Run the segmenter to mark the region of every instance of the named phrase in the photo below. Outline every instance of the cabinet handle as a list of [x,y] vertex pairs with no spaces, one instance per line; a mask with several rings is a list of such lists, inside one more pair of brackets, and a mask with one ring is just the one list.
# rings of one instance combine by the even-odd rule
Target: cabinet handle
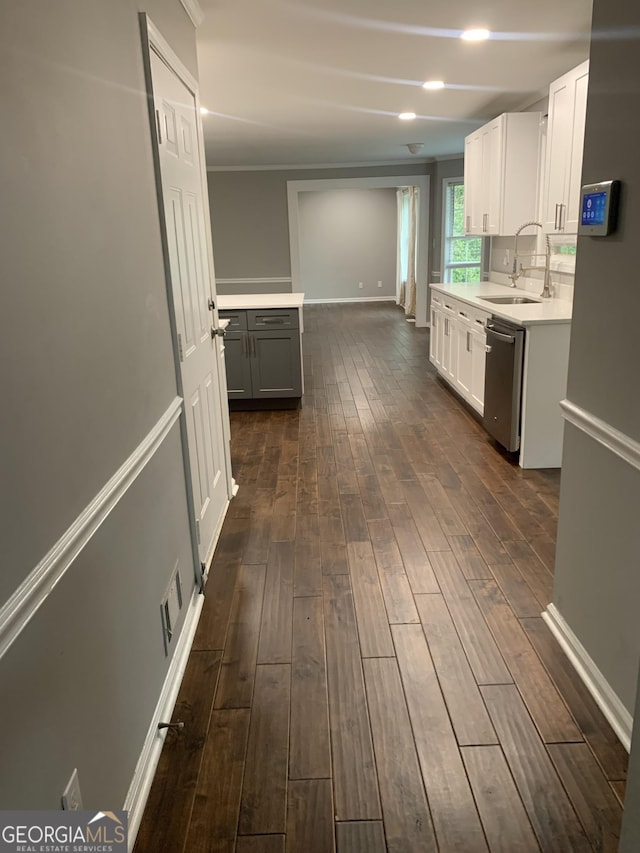
[[554,230],[559,230],[559,211],[560,205],[556,202],[555,209]]
[[560,205],[559,229],[563,231],[565,227],[566,210],[566,206],[563,202]]
[[467,352],[471,352],[470,343],[470,332],[467,331],[466,335],[467,339],[466,348]]
[[248,337],[247,333],[244,333],[242,337],[243,353],[247,358],[249,356]]
[[471,231],[471,226],[470,222],[471,218],[470,215],[467,215],[466,218],[466,231],[469,232]]
[[448,318],[445,318],[445,336],[448,336],[449,332],[449,322]]
[[266,325],[269,324],[284,324],[285,320],[282,318],[262,318],[262,324]]
[[488,215],[489,214],[485,213],[483,215],[483,227],[482,231],[486,233],[487,229],[487,219]]
[[458,312],[459,316],[465,317],[466,319],[467,315],[465,312],[461,311],[460,311]]
[[256,337],[252,335],[250,339],[251,341],[252,353],[255,358],[257,356]]

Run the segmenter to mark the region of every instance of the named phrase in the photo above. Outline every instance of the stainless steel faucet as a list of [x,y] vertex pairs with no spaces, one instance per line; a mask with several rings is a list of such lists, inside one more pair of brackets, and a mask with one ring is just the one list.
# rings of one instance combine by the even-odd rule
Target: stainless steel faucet
[[510,286],[515,288],[517,279],[525,272],[537,270],[544,272],[543,290],[540,296],[543,298],[552,298],[551,287],[550,265],[551,251],[550,240],[548,234],[545,235],[545,263],[544,267],[536,266],[523,267],[522,263],[518,264],[518,238],[521,232],[526,228],[532,226],[543,228],[542,223],[535,221],[528,221],[519,227],[515,233],[513,265],[512,271],[509,275],[511,282]]

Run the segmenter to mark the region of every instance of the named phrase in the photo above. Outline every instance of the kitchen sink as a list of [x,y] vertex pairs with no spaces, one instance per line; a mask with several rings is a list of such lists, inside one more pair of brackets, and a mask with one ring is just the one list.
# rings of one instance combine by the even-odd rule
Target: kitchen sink
[[518,304],[539,303],[539,300],[516,296],[498,296],[494,297],[479,297],[481,300],[497,304]]

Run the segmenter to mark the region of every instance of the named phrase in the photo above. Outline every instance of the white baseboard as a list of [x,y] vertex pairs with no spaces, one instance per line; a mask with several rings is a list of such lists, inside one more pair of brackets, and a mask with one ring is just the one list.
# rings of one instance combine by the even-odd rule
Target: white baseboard
[[572,664],[583,682],[627,751],[630,751],[633,718],[614,691],[584,647],[554,604],[550,604],[542,614],[543,618]]
[[359,297],[337,298],[304,298],[305,305],[312,304],[319,304],[348,303],[371,302],[377,302],[381,301],[388,302],[396,302],[395,296],[378,296],[374,297]]
[[158,723],[171,719],[193,642],[205,597],[195,587],[184,624],[157,704],[144,743],[123,807],[128,812],[129,844],[130,853],[133,849],[164,742],[167,730],[158,730]]

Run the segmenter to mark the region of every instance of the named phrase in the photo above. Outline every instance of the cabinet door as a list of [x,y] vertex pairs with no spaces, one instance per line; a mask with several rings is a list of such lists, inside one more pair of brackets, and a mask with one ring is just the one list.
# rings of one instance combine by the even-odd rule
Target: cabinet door
[[565,233],[577,233],[578,229],[582,174],[582,167],[586,114],[588,82],[588,65],[585,64],[575,78],[573,84],[573,130],[569,155],[566,208],[563,212],[561,227]]
[[253,398],[301,397],[302,393],[300,335],[297,330],[284,331],[255,331],[249,333],[252,353],[251,358],[251,373],[252,374]]
[[441,313],[432,303],[430,321],[429,342],[429,358],[431,363],[437,367],[439,366],[438,355],[438,339],[441,334]]
[[224,340],[228,399],[248,399],[253,396],[252,391],[251,362],[249,358],[248,335],[246,331],[227,331]]
[[483,225],[485,234],[500,234],[503,190],[504,162],[504,120],[502,116],[489,124],[484,138],[483,157],[485,165],[484,170],[487,179],[485,211]]
[[464,177],[465,185],[465,234],[481,234],[483,221],[483,174],[482,147],[483,141],[481,132],[479,131],[466,138],[465,143]]
[[442,359],[442,369],[446,377],[455,384],[457,372],[458,353],[457,346],[457,324],[454,317],[444,314],[443,352]]
[[455,332],[454,337],[456,342],[457,356],[457,364],[456,387],[460,394],[467,399],[471,396],[472,370],[472,362],[471,333],[470,329],[466,324],[459,321],[454,321]]
[[569,75],[565,75],[550,85],[549,110],[547,129],[547,143],[545,161],[545,185],[543,197],[543,224],[545,232],[552,233],[559,231],[562,213],[562,206],[566,201],[566,188],[569,152],[572,138],[572,112],[573,92]]
[[471,370],[470,393],[469,401],[480,414],[484,414],[484,392],[486,357],[486,333],[483,331],[477,331],[474,329],[471,333],[470,337],[471,353]]

